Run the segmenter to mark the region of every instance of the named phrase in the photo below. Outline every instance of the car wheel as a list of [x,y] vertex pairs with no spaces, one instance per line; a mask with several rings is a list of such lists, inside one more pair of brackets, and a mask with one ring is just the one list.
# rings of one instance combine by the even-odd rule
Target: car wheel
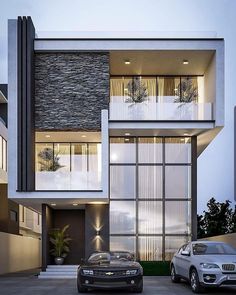
[[200,284],[198,274],[196,270],[197,269],[192,269],[191,273],[190,274],[190,282],[191,288],[194,293],[200,293],[204,291],[204,289]]
[[86,293],[88,291],[87,288],[80,286],[82,285],[77,284],[77,287],[78,293]]
[[135,293],[142,293],[143,291],[143,279],[138,285],[136,288],[132,289],[132,292]]
[[176,273],[174,265],[172,263],[171,270],[171,281],[174,283],[179,283],[180,282],[180,278]]

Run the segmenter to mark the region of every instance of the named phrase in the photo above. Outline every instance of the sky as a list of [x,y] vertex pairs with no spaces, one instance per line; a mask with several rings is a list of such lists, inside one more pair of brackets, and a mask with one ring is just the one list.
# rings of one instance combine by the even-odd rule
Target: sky
[[234,115],[234,107],[236,103],[236,97],[233,92],[236,84],[236,76],[235,72],[236,66],[236,0],[125,0],[47,0],[0,0],[0,83],[7,83],[7,19],[15,18],[19,15],[31,16],[37,31],[95,31],[112,32],[122,31],[131,33],[135,32],[160,32],[170,34],[170,32],[179,32],[178,35],[191,33],[205,36],[209,32],[225,39],[225,127],[200,156],[198,160],[198,213],[206,208],[206,204],[210,197],[214,197],[219,201],[234,200]]

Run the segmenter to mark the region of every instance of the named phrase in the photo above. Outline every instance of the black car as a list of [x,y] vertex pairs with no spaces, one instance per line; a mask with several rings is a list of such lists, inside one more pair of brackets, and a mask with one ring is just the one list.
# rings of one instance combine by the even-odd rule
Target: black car
[[118,251],[116,252],[98,252],[91,254],[87,261],[80,265],[78,269],[77,281],[78,291],[81,293],[86,292],[90,289],[129,289],[134,292],[139,293],[143,292],[143,270],[140,264],[134,261],[134,256],[128,252],[124,252]]

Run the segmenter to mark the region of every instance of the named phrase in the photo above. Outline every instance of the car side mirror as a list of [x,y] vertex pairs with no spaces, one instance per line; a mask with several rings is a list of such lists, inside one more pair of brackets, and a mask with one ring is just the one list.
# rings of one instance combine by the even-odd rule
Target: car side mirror
[[181,253],[181,255],[186,256],[190,256],[190,252],[186,250],[183,250]]

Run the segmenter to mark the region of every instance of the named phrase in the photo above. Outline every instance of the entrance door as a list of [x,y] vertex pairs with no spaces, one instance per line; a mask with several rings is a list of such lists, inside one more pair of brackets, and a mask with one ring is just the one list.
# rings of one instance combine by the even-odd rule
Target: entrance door
[[70,225],[70,226],[67,232],[72,240],[69,245],[70,251],[68,255],[65,259],[65,264],[80,264],[81,262],[81,258],[85,258],[85,210],[55,210],[53,211],[54,223],[54,228],[61,228],[68,224]]

